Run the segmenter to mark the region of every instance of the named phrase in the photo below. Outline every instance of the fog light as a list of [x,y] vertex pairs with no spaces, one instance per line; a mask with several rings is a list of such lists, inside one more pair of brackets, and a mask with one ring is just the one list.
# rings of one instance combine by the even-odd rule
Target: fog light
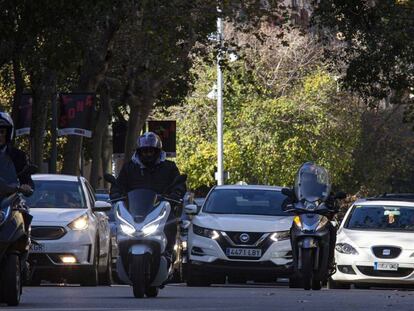
[[346,274],[356,274],[354,270],[351,265],[338,265],[338,270],[343,273]]
[[60,256],[60,258],[62,262],[63,263],[68,264],[72,264],[77,262],[76,258],[74,256],[68,255],[63,255],[65,256]]

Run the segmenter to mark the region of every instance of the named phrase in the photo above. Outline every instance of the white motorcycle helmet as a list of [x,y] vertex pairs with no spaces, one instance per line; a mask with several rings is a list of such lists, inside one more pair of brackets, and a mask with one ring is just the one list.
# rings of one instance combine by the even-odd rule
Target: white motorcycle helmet
[[14,136],[14,124],[12,119],[8,113],[4,112],[0,112],[0,128],[7,128],[7,133],[6,140],[7,142],[11,142]]

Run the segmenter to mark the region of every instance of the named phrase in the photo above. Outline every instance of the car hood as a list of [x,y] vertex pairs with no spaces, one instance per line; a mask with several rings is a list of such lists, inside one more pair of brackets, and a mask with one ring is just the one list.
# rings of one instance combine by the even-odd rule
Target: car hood
[[414,237],[414,232],[395,232],[373,231],[353,230],[345,229],[341,229],[336,242],[345,242],[350,243],[358,247],[365,248],[369,248],[373,246],[377,246],[381,245],[386,246],[398,246],[404,249],[414,249],[413,241]]
[[65,224],[79,217],[87,212],[87,209],[55,208],[31,208],[30,213],[33,217],[32,225],[40,225],[43,223],[63,223]]
[[272,232],[289,230],[292,224],[293,217],[289,216],[269,216],[249,215],[205,214],[201,214],[194,217],[193,222],[196,225],[207,228],[223,231],[232,231],[239,232],[243,231],[252,232]]

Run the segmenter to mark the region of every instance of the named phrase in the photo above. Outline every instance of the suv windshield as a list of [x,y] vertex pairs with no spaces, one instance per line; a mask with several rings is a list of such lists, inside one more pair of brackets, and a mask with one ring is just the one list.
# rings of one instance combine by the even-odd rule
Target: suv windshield
[[86,208],[85,201],[80,182],[74,181],[46,180],[34,180],[35,190],[32,196],[26,199],[26,204],[32,208]]
[[383,205],[364,205],[356,205],[351,212],[347,222],[345,228],[359,230],[369,230],[392,231],[414,231],[414,207]]
[[203,212],[207,213],[222,214],[236,214],[257,215],[280,216],[288,216],[289,214],[282,211],[282,204],[286,197],[280,191],[276,190],[246,189],[216,189],[209,195],[204,205]]

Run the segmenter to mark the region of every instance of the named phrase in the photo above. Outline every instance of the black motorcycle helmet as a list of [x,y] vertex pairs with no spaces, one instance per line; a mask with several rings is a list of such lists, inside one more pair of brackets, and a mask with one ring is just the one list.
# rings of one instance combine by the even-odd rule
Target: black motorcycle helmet
[[162,142],[159,136],[152,132],[146,132],[137,139],[137,154],[141,162],[146,166],[150,167],[155,165],[160,156],[162,149]]
[[12,119],[8,113],[4,112],[0,112],[0,128],[5,128],[7,129],[6,140],[7,143],[11,142],[13,138],[14,132],[14,124]]

